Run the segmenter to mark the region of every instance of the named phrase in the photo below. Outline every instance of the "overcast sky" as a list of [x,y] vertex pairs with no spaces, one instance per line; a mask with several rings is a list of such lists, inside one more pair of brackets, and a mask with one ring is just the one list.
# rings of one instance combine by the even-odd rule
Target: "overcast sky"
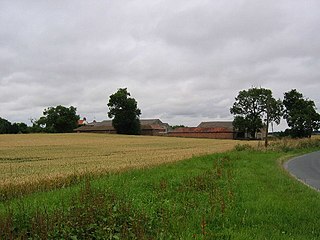
[[12,122],[25,122],[30,124],[30,118],[39,118],[46,107],[60,105],[77,107],[77,113],[90,121],[95,120],[99,121],[107,118],[107,103],[110,95],[125,86],[137,101],[142,113],[142,118],[158,118],[170,124],[183,124],[196,127],[200,121],[217,120],[233,120],[229,111],[239,91],[253,86],[271,88],[276,98],[283,98],[283,93],[295,88],[309,98],[320,108],[320,0],[174,0],[90,0],[85,1],[41,0],[0,0],[0,116]]

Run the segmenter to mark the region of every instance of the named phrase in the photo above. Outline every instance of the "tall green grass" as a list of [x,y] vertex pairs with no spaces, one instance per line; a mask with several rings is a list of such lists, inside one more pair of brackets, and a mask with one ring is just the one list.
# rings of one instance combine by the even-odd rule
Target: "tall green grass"
[[249,147],[240,148],[226,153],[197,157],[174,164],[169,164],[154,168],[142,170],[135,170],[119,174],[112,174],[96,179],[87,179],[79,185],[49,192],[38,193],[2,203],[1,207],[0,234],[2,239],[129,239],[320,239],[320,194],[295,180],[282,168],[280,159],[318,149],[318,146],[308,144],[299,148],[289,149],[274,148],[269,151],[258,151]]

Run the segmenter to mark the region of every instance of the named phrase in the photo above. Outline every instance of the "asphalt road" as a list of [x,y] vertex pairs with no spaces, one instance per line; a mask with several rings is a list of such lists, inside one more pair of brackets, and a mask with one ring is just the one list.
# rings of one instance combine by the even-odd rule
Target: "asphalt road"
[[286,169],[294,176],[308,185],[320,191],[320,151],[317,151],[312,153],[297,157],[291,160],[285,164]]

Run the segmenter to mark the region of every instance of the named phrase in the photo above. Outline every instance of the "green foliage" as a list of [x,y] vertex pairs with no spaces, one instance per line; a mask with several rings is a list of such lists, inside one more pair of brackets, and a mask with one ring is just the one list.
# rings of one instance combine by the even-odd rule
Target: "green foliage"
[[110,96],[108,106],[109,108],[108,117],[113,118],[112,123],[118,134],[126,134],[135,135],[140,134],[140,125],[139,116],[141,115],[141,111],[137,107],[137,103],[135,99],[128,97],[131,94],[127,90],[127,88],[119,88],[118,91]]
[[275,151],[288,152],[293,151],[308,150],[313,149],[315,150],[320,149],[320,139],[316,138],[314,139],[310,138],[304,139],[297,141],[293,140],[289,138],[285,138],[281,140],[276,140],[271,142],[270,145],[270,149],[271,149]]
[[24,123],[13,123],[11,129],[11,133],[15,134],[20,133],[29,133],[30,131],[29,127]]
[[[229,227],[228,215],[234,204],[234,197],[232,183],[232,170],[228,169],[232,163],[230,157],[218,155],[216,161],[209,157],[184,166],[166,168],[158,174],[147,172],[145,173],[152,178],[146,178],[143,172],[134,172],[123,175],[113,175],[104,179],[83,183],[78,194],[73,194],[66,205],[66,197],[61,208],[49,211],[46,205],[41,205],[44,209],[38,208],[35,200],[31,201],[35,204],[36,211],[31,213],[23,203],[19,203],[19,213],[15,214],[12,208],[8,213],[7,217],[0,218],[0,237],[7,239],[23,238],[28,236],[34,239],[54,239],[58,237],[65,239],[188,239],[194,235],[198,238],[213,239],[218,236],[228,236],[228,233],[214,231],[215,227],[221,228],[225,225]],[[178,174],[177,178],[167,178],[174,173]]]
[[71,197],[71,205],[64,210],[60,209],[49,215],[38,208],[37,212],[32,216],[22,214],[11,218],[12,210],[8,211],[9,217],[0,221],[0,239],[82,239],[150,239],[152,226],[152,221],[143,214],[133,208],[129,202],[119,198],[112,193],[105,193],[101,191],[97,191],[91,187],[89,180],[86,180],[79,193]]
[[41,117],[38,120],[33,122],[33,131],[36,132],[59,133],[64,133],[71,132],[78,126],[77,121],[81,118],[76,113],[76,108],[72,106],[68,108],[60,105],[56,107],[50,107],[44,110],[43,115],[45,115]]
[[299,141],[299,143],[298,143],[296,148],[301,149],[315,149],[320,148],[320,139],[309,139],[306,141]]
[[230,112],[235,115],[234,124],[235,128],[241,131],[248,132],[253,139],[256,134],[264,125],[268,128],[269,123],[274,122],[279,125],[282,114],[282,102],[273,98],[271,89],[257,88],[254,87],[247,90],[240,91],[238,95],[235,99],[236,100],[232,107],[231,106]]
[[0,119],[0,134],[7,134],[11,133],[11,124],[8,120],[1,118]]
[[235,151],[250,151],[255,149],[250,145],[248,144],[237,144],[234,148]]
[[184,125],[174,125],[169,127],[173,128],[171,129],[183,128],[187,126]]
[[29,131],[29,130],[28,126],[24,123],[13,123],[13,124],[7,120],[2,118],[0,118],[0,134],[11,134],[24,133],[28,133]]
[[[234,128],[240,133],[249,133],[251,137],[251,138],[255,138],[256,134],[257,131],[258,133],[263,126],[263,124],[261,118],[257,117],[255,117],[252,115],[242,116],[238,115],[239,116],[235,116],[233,123]],[[241,136],[244,137],[244,136],[245,135]]]
[[312,131],[320,129],[320,114],[316,112],[316,108],[314,102],[308,99],[304,99],[302,94],[295,89],[285,93],[283,102],[285,107],[285,111],[284,118],[286,119],[287,123],[290,128],[289,133],[292,137],[296,138],[311,137]]
[[19,133],[19,125],[17,123],[13,123],[10,128],[10,133],[16,134]]
[[150,169],[136,170],[118,174],[114,174],[82,183],[81,187],[75,187],[44,193],[36,197],[21,198],[14,209],[14,204],[10,205],[7,215],[0,216],[0,238],[7,239],[214,239],[306,239],[320,239],[319,207],[320,201],[319,194],[293,178],[280,167],[279,159],[308,151],[315,146],[319,148],[319,140],[318,143],[303,144],[304,150],[296,150],[285,153],[273,150],[263,151],[242,150],[199,157]]

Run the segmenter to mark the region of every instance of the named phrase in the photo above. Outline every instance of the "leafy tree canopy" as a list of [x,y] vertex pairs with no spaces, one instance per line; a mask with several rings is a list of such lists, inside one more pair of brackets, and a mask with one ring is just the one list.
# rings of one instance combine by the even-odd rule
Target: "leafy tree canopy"
[[171,129],[184,128],[188,126],[183,125],[174,125],[169,127],[173,128]]
[[77,127],[77,123],[80,118],[76,113],[76,108],[72,106],[68,108],[60,105],[56,107],[50,107],[44,110],[43,115],[40,119],[34,122],[34,124],[33,128],[37,130],[38,132],[42,130],[41,129],[45,132],[52,133],[64,133],[71,132]]
[[11,126],[11,133],[15,134],[20,133],[29,133],[30,131],[29,126],[28,128],[27,124],[20,122],[22,123],[13,123]]
[[287,123],[290,128],[289,132],[291,136],[296,138],[311,137],[312,132],[320,128],[320,116],[316,110],[315,103],[309,99],[305,99],[302,94],[295,89],[293,89],[290,91],[285,93],[283,103],[285,107],[285,111],[284,118],[286,119]]
[[0,134],[7,134],[11,133],[11,123],[7,120],[0,117]]
[[247,90],[240,91],[238,95],[235,99],[236,100],[233,105],[230,109],[230,112],[235,115],[234,123],[234,127],[241,131],[244,131],[250,133],[251,137],[255,137],[257,132],[265,125],[267,127],[266,134],[268,133],[268,126],[270,122],[274,122],[279,125],[282,114],[282,109],[283,109],[281,100],[277,100],[272,96],[272,92],[270,89],[260,88],[256,88],[254,87]]
[[13,123],[13,124],[7,120],[2,118],[0,118],[0,134],[11,134],[24,133],[28,133],[29,131],[29,130],[28,126],[24,123]]
[[137,101],[133,98],[129,98],[130,94],[127,90],[127,88],[119,88],[118,91],[110,96],[108,105],[109,109],[108,116],[113,119],[112,122],[113,126],[119,134],[129,134],[133,135],[140,134],[140,124],[139,117],[141,114],[141,110],[137,108]]

